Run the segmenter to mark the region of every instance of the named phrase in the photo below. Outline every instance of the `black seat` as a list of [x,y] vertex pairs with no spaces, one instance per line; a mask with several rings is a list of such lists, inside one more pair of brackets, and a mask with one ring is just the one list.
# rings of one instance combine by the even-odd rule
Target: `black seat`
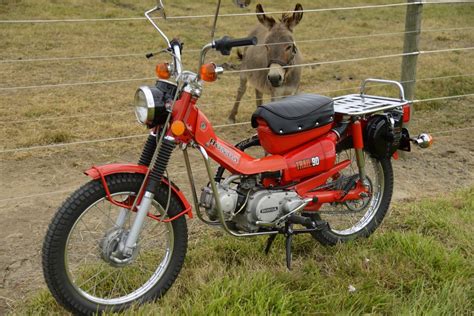
[[252,116],[251,123],[254,128],[258,127],[257,118],[263,119],[274,133],[282,135],[290,134],[304,131],[329,124],[334,120],[334,108],[332,99],[324,96],[312,94],[301,94],[293,96],[259,106]]

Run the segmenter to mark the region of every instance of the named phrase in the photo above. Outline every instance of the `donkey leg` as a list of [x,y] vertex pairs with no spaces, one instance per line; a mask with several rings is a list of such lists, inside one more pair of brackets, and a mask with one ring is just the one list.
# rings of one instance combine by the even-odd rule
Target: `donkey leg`
[[255,88],[256,102],[257,107],[262,105],[263,103],[263,93],[256,89]]
[[235,119],[238,112],[239,105],[242,98],[246,91],[247,85],[247,78],[242,76],[240,78],[240,85],[237,92],[236,100],[232,109],[229,115],[228,120],[230,123],[235,123]]

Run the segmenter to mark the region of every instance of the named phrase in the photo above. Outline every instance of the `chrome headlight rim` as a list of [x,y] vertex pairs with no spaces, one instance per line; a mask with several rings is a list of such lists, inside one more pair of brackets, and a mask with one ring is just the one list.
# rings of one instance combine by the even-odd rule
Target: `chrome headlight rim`
[[[154,119],[155,115],[155,103],[152,91],[151,91],[150,87],[146,86],[141,86],[137,89],[135,97],[135,114],[138,121],[140,123],[144,125],[148,125],[152,123]],[[144,121],[139,112],[140,107],[141,108],[145,108],[145,106],[137,104],[137,102],[136,97],[139,92],[143,92],[143,93],[145,97],[146,108],[147,112],[145,120]]]

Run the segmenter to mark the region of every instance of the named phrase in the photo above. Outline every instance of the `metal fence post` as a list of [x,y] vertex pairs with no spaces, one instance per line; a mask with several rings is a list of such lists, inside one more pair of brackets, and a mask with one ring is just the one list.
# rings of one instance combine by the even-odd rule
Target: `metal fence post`
[[[417,0],[407,0],[408,4],[406,12],[405,29],[404,46],[403,53],[415,53],[415,54],[403,56],[401,68],[401,81],[405,91],[406,100],[413,100],[415,96],[416,70],[419,48],[419,44],[421,28],[423,1]],[[414,3],[416,4],[409,4]]]

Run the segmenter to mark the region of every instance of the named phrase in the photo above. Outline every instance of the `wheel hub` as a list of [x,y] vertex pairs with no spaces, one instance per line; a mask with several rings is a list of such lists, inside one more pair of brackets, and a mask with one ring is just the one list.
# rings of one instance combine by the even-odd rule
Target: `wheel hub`
[[344,202],[345,205],[350,211],[355,212],[359,212],[363,210],[367,207],[371,200],[372,192],[372,181],[367,176],[364,182],[364,186],[367,188],[368,194],[369,195],[365,197],[361,197],[361,199],[356,200],[352,200]]
[[125,231],[124,229],[119,227],[120,228],[113,228],[107,232],[101,241],[100,246],[102,259],[111,265],[115,267],[121,267],[130,264],[137,256],[139,247],[137,246],[134,248],[131,256],[125,256],[122,251],[124,247],[126,239],[128,235],[129,231]]

